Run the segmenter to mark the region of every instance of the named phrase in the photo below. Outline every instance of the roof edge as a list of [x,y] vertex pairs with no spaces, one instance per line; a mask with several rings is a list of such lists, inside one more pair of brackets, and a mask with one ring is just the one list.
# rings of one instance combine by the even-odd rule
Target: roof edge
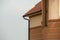
[[38,10],[40,11],[34,12],[32,13],[27,15],[23,15],[23,17],[25,17],[36,13],[41,12],[42,12],[42,10]]

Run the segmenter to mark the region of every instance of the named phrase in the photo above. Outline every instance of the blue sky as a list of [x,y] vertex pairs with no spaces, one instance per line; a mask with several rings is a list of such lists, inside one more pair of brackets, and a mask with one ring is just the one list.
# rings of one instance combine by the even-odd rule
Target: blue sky
[[24,14],[33,7],[34,7],[34,5],[38,3],[40,0],[0,0],[0,40],[28,40],[28,24],[26,20],[24,20],[22,16],[24,15],[22,14]]

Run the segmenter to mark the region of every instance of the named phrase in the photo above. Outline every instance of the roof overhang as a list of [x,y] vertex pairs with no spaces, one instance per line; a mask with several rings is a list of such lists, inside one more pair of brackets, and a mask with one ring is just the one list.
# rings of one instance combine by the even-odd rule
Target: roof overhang
[[22,16],[24,17],[28,17],[36,15],[40,15],[39,14],[41,15],[42,14],[42,10],[38,11],[27,15]]

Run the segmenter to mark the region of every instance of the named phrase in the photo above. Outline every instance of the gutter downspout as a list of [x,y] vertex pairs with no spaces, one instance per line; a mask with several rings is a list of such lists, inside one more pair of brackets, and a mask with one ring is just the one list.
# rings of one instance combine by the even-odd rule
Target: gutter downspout
[[25,18],[25,16],[23,16],[24,19],[28,21],[28,40],[30,40],[30,19]]

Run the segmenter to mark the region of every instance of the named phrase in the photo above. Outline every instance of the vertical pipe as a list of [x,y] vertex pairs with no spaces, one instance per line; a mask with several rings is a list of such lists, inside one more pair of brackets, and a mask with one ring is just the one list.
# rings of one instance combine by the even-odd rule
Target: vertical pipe
[[28,40],[30,40],[30,20],[26,18],[25,17],[24,15],[23,18],[28,21]]

